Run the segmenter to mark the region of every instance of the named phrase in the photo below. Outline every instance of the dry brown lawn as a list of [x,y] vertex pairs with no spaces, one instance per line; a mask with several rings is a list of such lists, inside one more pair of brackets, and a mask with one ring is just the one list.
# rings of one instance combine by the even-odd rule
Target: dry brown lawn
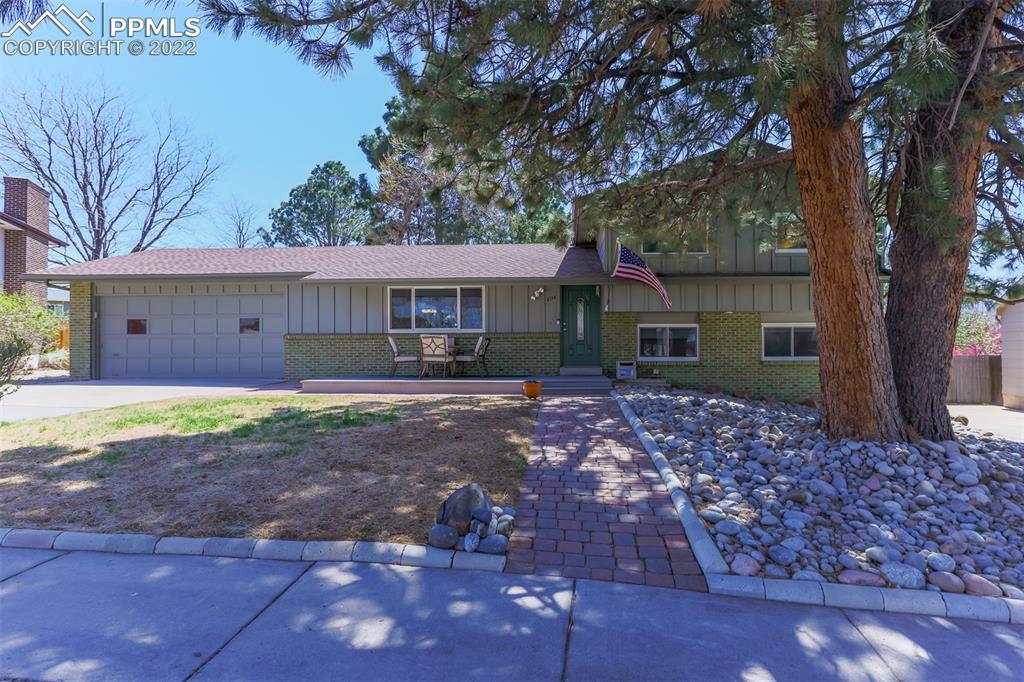
[[536,417],[536,405],[520,398],[465,396],[290,396],[168,400],[34,421],[0,425],[0,526],[172,535],[307,539],[362,539],[423,543],[438,506],[452,490],[476,480],[501,504],[514,504]]

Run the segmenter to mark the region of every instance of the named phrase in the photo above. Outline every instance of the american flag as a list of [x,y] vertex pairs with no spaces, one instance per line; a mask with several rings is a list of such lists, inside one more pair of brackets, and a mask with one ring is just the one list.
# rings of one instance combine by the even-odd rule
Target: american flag
[[657,291],[668,310],[672,308],[671,300],[664,286],[642,258],[622,244],[618,244],[618,252],[617,261],[611,276],[642,282]]

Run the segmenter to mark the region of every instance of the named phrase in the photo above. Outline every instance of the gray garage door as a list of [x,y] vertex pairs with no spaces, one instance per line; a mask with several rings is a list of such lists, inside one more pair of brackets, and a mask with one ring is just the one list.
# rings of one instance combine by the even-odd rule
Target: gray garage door
[[284,298],[281,294],[255,295],[223,296],[104,296],[99,299],[100,323],[100,372],[104,378],[179,377],[263,377],[274,378],[283,376],[285,319]]

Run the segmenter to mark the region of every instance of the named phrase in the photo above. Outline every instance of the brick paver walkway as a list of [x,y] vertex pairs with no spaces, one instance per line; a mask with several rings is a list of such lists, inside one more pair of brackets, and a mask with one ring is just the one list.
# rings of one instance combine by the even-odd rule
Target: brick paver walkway
[[541,405],[527,469],[518,502],[516,527],[510,543],[505,571],[608,580],[706,591],[706,584],[661,479],[612,398],[568,397],[545,399]]

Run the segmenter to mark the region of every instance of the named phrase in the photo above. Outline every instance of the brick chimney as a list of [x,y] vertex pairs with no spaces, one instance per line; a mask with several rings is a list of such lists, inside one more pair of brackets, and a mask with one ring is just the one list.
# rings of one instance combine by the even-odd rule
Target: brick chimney
[[[21,277],[25,272],[44,269],[48,266],[48,255],[49,243],[35,234],[22,230],[7,229],[3,239],[4,254],[3,289],[8,292],[24,291],[39,299],[41,304],[46,304],[47,290],[45,284],[37,282],[24,282]],[[5,176],[3,212],[45,234],[49,234],[49,195],[44,189],[27,179]]]

